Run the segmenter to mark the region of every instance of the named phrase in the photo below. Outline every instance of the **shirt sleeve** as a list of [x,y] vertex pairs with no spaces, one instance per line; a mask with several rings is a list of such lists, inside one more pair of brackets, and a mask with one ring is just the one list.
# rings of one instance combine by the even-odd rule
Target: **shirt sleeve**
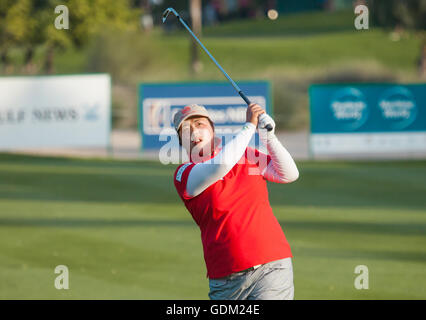
[[190,196],[197,196],[210,186],[226,175],[242,157],[252,137],[256,130],[256,126],[249,122],[247,122],[239,133],[223,147],[221,151],[214,157],[207,161],[199,163],[193,166],[188,178],[187,185],[187,194]]
[[192,198],[188,194],[186,190],[186,187],[189,174],[192,168],[194,167],[195,163],[188,162],[178,166],[178,167],[175,172],[174,177],[174,184],[179,196],[183,199],[181,200],[186,200]]
[[266,144],[267,149],[270,156],[270,160],[265,168],[260,168],[261,172],[265,179],[272,182],[281,183],[289,183],[297,180],[299,176],[299,172],[297,167],[291,155],[281,143],[275,135],[276,134],[269,134],[265,137],[260,136],[263,144]]

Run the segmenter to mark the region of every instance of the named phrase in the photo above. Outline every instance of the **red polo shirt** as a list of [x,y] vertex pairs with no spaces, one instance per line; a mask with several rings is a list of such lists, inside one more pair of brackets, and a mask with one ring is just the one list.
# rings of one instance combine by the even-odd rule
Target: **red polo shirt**
[[[247,149],[242,158],[226,175],[195,197],[189,197],[186,191],[186,185],[189,174],[195,163],[189,162],[180,165],[176,170],[174,176],[174,183],[180,197],[200,229],[208,278],[219,278],[224,277],[232,273],[244,270],[253,266],[288,257],[292,257],[291,250],[280,225],[273,214],[269,201],[266,181],[260,173],[257,164],[247,158]],[[258,174],[253,174],[253,170],[257,170]],[[267,161],[271,161],[269,154]]]

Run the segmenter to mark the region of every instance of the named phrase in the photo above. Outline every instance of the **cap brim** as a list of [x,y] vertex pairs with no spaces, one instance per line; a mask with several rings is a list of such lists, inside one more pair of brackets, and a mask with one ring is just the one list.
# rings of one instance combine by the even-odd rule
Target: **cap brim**
[[183,122],[188,119],[192,117],[196,117],[195,116],[208,118],[211,122],[212,121],[208,115],[201,113],[200,113],[194,112],[196,113],[186,115],[184,118],[182,118],[177,128],[176,127],[176,131],[180,131],[179,130]]

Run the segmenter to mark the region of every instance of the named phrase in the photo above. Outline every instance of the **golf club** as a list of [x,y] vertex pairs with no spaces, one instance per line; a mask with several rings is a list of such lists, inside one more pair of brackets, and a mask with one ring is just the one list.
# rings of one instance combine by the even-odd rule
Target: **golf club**
[[[170,7],[165,10],[162,17],[162,21],[164,24],[166,20],[170,13],[173,13],[187,30],[207,54],[210,58],[224,75],[228,79],[231,84],[241,97],[249,106],[251,102],[238,86],[225,71],[198,38],[192,31],[185,22],[180,16],[174,9]],[[269,132],[273,129],[272,125],[268,123],[264,123],[270,118],[266,114],[259,115],[260,128],[266,128]]]

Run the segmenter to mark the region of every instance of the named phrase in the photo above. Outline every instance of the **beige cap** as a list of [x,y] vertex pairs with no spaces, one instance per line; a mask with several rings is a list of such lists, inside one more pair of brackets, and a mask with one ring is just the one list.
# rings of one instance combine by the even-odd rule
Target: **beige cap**
[[191,104],[193,105],[188,105],[186,106],[182,109],[177,112],[174,116],[173,122],[175,127],[176,131],[178,131],[183,121],[192,116],[202,116],[206,117],[212,121],[208,112],[204,106],[197,105],[195,104]]

